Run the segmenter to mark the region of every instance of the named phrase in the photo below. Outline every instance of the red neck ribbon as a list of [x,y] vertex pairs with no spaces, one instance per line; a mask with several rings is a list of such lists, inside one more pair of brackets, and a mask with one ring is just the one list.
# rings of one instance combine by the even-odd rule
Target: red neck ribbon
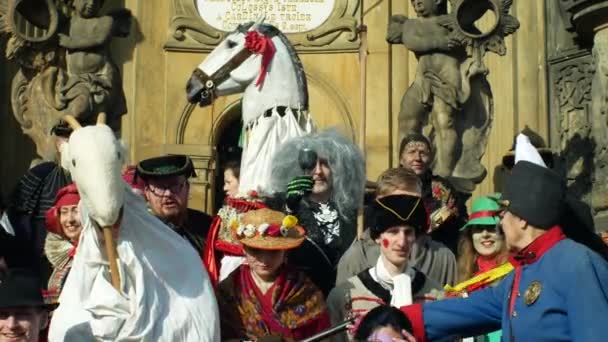
[[266,75],[267,69],[276,51],[275,45],[272,41],[272,39],[266,36],[255,31],[250,31],[246,33],[245,44],[245,48],[255,54],[262,54],[262,60],[260,73],[255,85],[259,87],[264,81]]

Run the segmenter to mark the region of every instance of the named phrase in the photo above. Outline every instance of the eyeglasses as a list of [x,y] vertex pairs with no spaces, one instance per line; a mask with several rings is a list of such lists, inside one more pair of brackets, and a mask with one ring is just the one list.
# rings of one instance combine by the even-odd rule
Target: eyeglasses
[[185,188],[189,181],[185,180],[183,181],[178,183],[172,184],[156,185],[150,184],[146,185],[146,188],[156,196],[160,197],[165,196],[165,195],[169,189],[170,193],[175,194],[181,193],[181,191]]

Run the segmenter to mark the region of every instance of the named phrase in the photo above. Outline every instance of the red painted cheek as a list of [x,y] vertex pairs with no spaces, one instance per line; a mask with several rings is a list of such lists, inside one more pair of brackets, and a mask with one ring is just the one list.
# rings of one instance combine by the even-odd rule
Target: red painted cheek
[[384,248],[388,248],[389,244],[389,241],[386,239],[382,239],[382,244]]

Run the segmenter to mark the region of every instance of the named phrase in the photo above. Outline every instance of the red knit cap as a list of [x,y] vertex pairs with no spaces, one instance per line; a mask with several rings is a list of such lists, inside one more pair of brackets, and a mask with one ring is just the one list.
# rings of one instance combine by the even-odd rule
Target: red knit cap
[[62,206],[72,205],[76,205],[80,202],[80,197],[77,189],[75,184],[72,183],[67,186],[60,189],[57,193],[54,206],[48,209],[45,213],[45,225],[48,230],[53,233],[58,234],[63,236],[63,232],[60,226],[59,221],[59,211]]

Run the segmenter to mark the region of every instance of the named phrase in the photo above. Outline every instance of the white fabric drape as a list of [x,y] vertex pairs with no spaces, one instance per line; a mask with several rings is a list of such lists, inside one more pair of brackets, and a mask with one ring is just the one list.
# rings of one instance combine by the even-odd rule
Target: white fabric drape
[[401,273],[395,276],[391,276],[385,266],[385,257],[381,254],[377,262],[376,266],[370,269],[370,274],[372,278],[391,293],[391,301],[390,305],[399,308],[413,303],[411,283],[415,275],[415,271],[411,266],[407,266],[403,273]]
[[239,181],[239,195],[246,195],[250,191],[254,190],[260,193],[264,193],[269,187],[270,183],[271,165],[272,159],[279,146],[288,140],[297,137],[310,133],[315,129],[308,113],[293,113],[291,109],[287,108],[283,116],[279,115],[275,108],[272,109],[271,115],[267,117],[261,116],[250,124],[247,137],[243,151],[241,162],[241,167]]
[[148,212],[142,198],[129,191],[125,184],[125,205],[117,245],[122,291],[118,292],[111,285],[104,245],[96,228],[88,217],[86,208],[80,203],[83,228],[73,265],[59,299],[60,305],[54,313],[50,326],[49,341],[56,341],[195,341],[220,341],[218,308],[213,290],[199,256],[189,243]]

